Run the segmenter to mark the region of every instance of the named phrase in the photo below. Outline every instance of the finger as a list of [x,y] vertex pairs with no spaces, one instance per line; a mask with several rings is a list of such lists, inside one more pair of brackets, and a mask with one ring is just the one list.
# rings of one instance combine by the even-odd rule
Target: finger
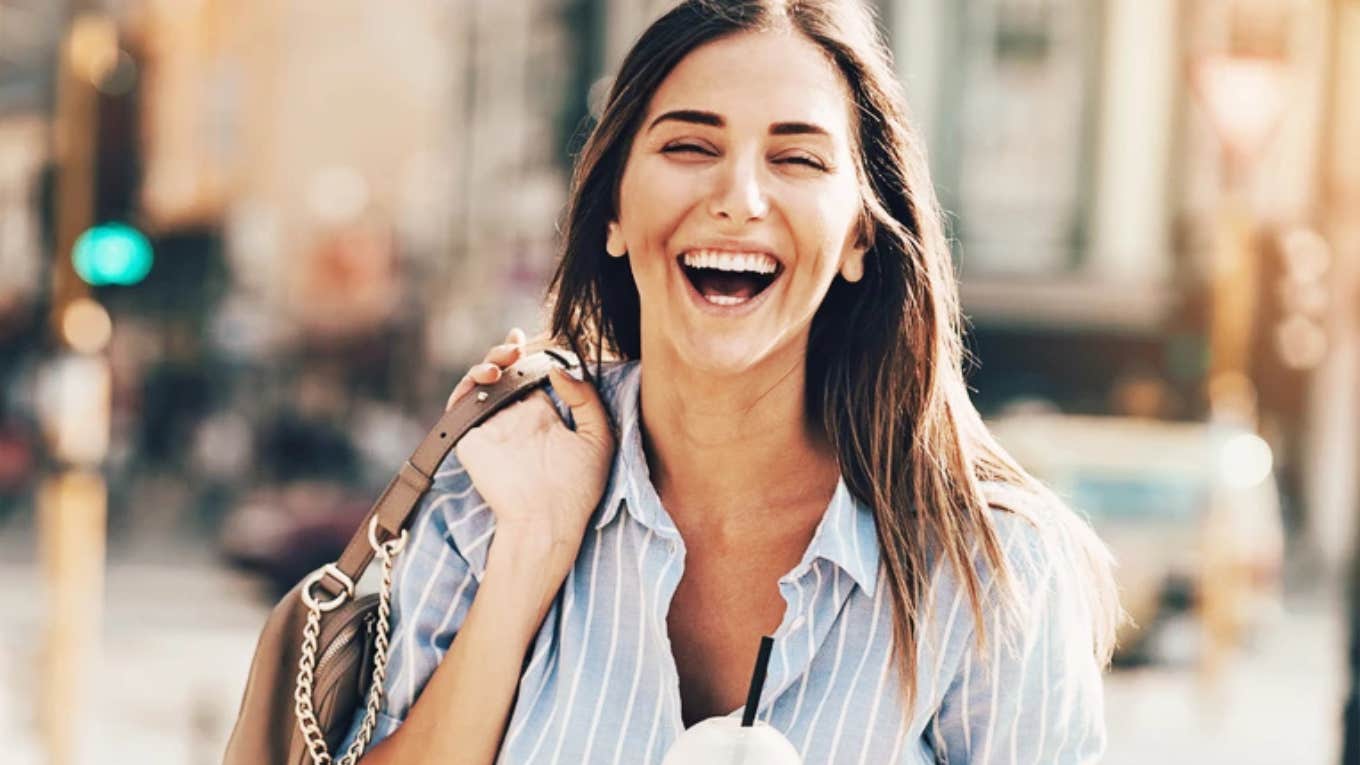
[[505,342],[509,344],[524,345],[526,341],[526,337],[524,331],[517,327],[511,329],[507,335]]
[[503,370],[496,364],[492,362],[484,362],[473,366],[468,373],[477,384],[491,384],[499,381]]
[[464,376],[455,387],[446,402],[446,410],[450,408],[459,400],[479,384],[491,384],[497,382],[501,375],[501,369],[495,363],[484,363],[473,366]]
[[519,360],[522,353],[522,346],[507,343],[491,347],[483,361],[493,363],[503,368],[509,366]]
[[452,408],[455,403],[469,392],[476,384],[468,375],[465,375],[458,383],[450,394],[446,402],[446,411]]
[[577,432],[602,445],[609,444],[612,437],[608,413],[605,409],[595,388],[590,382],[573,378],[557,365],[552,365],[549,370],[550,380],[554,390],[558,395],[571,409]]

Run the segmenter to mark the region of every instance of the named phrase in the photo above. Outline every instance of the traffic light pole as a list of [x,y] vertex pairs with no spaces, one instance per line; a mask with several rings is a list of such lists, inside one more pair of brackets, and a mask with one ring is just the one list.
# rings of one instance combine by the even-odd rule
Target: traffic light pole
[[[54,468],[42,479],[37,496],[40,570],[45,592],[45,619],[39,667],[38,714],[42,742],[49,764],[67,765],[85,760],[89,699],[93,696],[91,678],[97,678],[104,584],[107,490],[100,467],[107,447],[109,398],[108,362],[101,349],[72,350],[67,315],[73,304],[89,296],[89,290],[74,270],[71,253],[77,237],[93,222],[95,149],[94,136],[98,105],[90,62],[108,53],[112,21],[78,13],[87,3],[75,0],[58,58],[53,138],[57,175],[50,325],[54,357],[48,366],[50,391],[57,394],[42,416]],[[116,32],[111,40],[116,55]]]
[[94,128],[97,106],[97,94],[92,84],[77,74],[74,60],[77,47],[77,20],[73,18],[61,47],[56,76],[56,111],[53,126],[53,139],[57,169],[55,217],[55,248],[52,272],[53,290],[49,320],[54,342],[60,346],[66,344],[61,330],[63,313],[70,303],[89,294],[88,286],[76,275],[70,254],[79,235],[93,223],[94,193]]

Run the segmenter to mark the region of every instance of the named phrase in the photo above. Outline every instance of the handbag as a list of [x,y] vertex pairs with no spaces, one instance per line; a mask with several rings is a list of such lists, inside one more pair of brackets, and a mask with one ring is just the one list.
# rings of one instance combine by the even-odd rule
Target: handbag
[[[461,437],[501,408],[523,398],[546,382],[553,363],[572,371],[580,367],[579,357],[568,351],[552,348],[529,354],[503,372],[497,383],[479,386],[448,409],[387,486],[337,560],[314,571],[282,598],[266,621],[251,664],[241,706],[226,749],[224,765],[326,765],[333,762],[352,765],[364,752],[376,728],[387,664],[393,565],[407,539],[407,527],[440,464]],[[375,557],[380,561],[380,585],[377,592],[356,597],[356,584]],[[365,708],[357,735],[342,757],[331,754],[344,741],[360,704]]]

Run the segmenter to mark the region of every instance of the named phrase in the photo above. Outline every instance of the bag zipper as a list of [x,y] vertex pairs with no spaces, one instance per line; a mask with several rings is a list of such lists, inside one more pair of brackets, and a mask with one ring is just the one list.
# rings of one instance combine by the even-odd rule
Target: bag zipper
[[348,626],[342,630],[336,639],[332,641],[320,658],[317,664],[316,673],[319,675],[324,667],[326,667],[330,660],[343,651],[357,636],[362,628],[365,632],[370,631],[372,619],[371,615],[366,614],[361,620]]

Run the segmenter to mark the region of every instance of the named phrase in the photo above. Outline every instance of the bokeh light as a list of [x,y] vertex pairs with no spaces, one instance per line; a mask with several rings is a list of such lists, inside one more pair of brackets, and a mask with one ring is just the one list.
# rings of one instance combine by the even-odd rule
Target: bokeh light
[[112,321],[104,307],[91,298],[80,298],[71,302],[65,309],[62,316],[62,331],[64,339],[75,350],[85,353],[96,353],[108,346],[112,333]]

